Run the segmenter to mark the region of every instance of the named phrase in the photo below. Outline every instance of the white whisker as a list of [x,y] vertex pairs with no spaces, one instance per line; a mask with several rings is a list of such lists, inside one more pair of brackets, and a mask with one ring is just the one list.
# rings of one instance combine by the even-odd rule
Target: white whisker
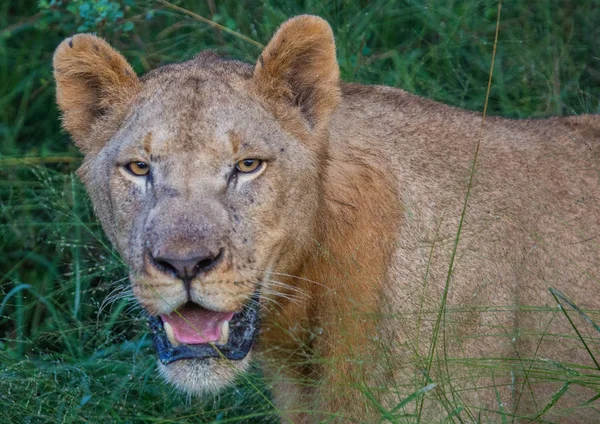
[[291,291],[297,294],[307,298],[311,295],[305,290],[301,288],[288,284],[275,280],[268,280],[266,284],[266,285],[270,286],[283,288]]
[[272,272],[272,274],[292,278],[312,283],[320,286],[329,290],[334,290],[319,282],[302,277],[284,273]]
[[268,295],[273,296],[268,298],[268,300],[274,301],[276,300],[271,297],[276,297],[280,299],[285,299],[291,302],[297,303],[301,303],[300,302],[301,299],[293,295],[283,293],[271,290],[265,287],[263,287],[262,291],[263,297],[268,297],[264,295]]

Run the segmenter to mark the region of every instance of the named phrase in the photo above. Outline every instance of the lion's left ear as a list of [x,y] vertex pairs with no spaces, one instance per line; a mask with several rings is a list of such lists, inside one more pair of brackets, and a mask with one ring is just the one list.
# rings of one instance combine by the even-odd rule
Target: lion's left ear
[[291,105],[298,108],[312,128],[318,129],[326,125],[340,98],[339,79],[339,68],[337,63],[333,33],[327,22],[318,16],[302,15],[285,22],[275,34],[259,58],[254,71],[254,76],[262,93],[267,96],[286,100]]

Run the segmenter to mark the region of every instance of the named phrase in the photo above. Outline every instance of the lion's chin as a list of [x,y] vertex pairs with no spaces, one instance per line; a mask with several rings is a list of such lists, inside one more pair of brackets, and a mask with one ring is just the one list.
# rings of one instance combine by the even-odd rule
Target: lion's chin
[[246,357],[238,361],[230,361],[226,359],[211,358],[207,359],[185,359],[166,365],[158,361],[158,366],[159,372],[164,379],[176,388],[185,393],[196,396],[201,396],[214,394],[222,390],[234,382],[237,375],[247,370],[250,363],[251,351]]

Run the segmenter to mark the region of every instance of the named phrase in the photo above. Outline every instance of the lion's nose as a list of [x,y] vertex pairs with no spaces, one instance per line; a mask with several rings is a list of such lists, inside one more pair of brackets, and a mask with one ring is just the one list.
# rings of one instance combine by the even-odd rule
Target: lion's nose
[[217,252],[203,251],[187,257],[172,257],[168,256],[152,257],[155,266],[164,272],[173,274],[183,280],[191,280],[201,273],[208,271],[217,265],[221,260],[223,256],[223,248]]

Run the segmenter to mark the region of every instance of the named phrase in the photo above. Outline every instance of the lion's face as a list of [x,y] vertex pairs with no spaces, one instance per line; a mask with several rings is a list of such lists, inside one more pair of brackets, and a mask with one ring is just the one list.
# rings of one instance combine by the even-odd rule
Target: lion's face
[[[202,381],[206,378],[190,379],[192,373],[205,375],[208,368],[243,367],[250,347],[244,337],[255,337],[254,332],[244,335],[246,325],[243,321],[256,306],[262,292],[273,290],[268,284],[271,270],[287,270],[298,253],[297,240],[309,238],[316,207],[317,159],[311,150],[284,131],[270,113],[243,91],[252,81],[236,75],[227,83],[218,72],[202,69],[183,71],[176,66],[147,79],[132,109],[116,133],[98,155],[89,161],[86,181],[102,222],[130,269],[130,278],[134,294],[146,311],[166,325],[167,351],[176,345],[214,343],[233,362],[222,360],[214,350],[172,353],[186,358],[163,369],[164,375],[185,372],[189,378],[180,381]],[[170,363],[169,352],[162,352],[164,363]]]
[[[255,66],[218,59],[214,54],[204,53],[188,63],[163,67],[139,80],[124,59],[103,41],[91,35],[79,35],[64,41],[55,53],[54,63],[57,82],[57,97],[65,125],[86,157],[80,172],[104,229],[129,267],[133,294],[149,315],[163,375],[174,384],[193,394],[217,390],[231,381],[237,372],[247,367],[258,331],[260,318],[281,286],[270,281],[272,272],[293,274],[302,264],[305,249],[314,245],[314,229],[321,199],[320,172],[327,153],[322,131],[338,99],[337,68],[331,31],[325,22],[311,18],[280,29]],[[309,31],[309,42],[290,46],[286,30],[298,35],[298,28]]]

